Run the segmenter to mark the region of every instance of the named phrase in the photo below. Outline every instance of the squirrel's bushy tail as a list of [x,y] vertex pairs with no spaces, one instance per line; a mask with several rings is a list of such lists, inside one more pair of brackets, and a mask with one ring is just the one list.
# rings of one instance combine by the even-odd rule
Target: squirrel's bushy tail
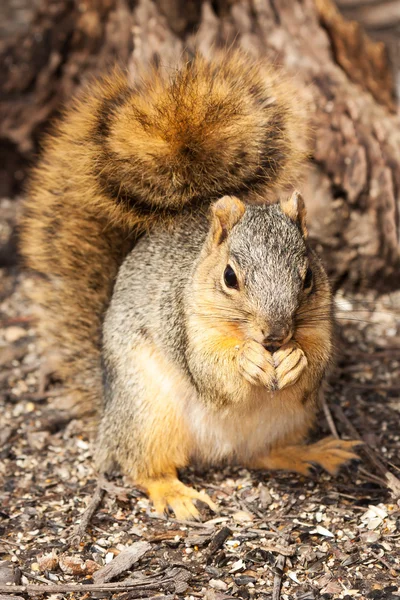
[[186,205],[198,208],[225,194],[261,197],[270,191],[295,181],[306,154],[306,135],[302,105],[296,92],[280,72],[262,62],[254,62],[242,52],[217,53],[211,62],[199,55],[176,68],[152,68],[131,83],[128,76],[119,70],[90,86],[65,114],[45,143],[42,157],[32,176],[21,228],[21,248],[28,265],[41,274],[35,294],[46,312],[40,317],[44,343],[60,353],[60,373],[85,402],[86,408],[101,396],[100,349],[102,316],[109,300],[118,267],[139,233],[159,220],[168,220]]

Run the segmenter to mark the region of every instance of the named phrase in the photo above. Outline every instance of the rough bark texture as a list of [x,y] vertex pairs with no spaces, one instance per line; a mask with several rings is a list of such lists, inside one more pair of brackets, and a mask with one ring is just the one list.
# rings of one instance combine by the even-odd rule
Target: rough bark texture
[[143,0],[136,2],[125,0],[72,1],[64,0],[42,0],[31,25],[14,39],[0,40],[0,61],[7,66],[0,73],[0,151],[4,157],[1,178],[2,191],[10,194],[16,190],[37,147],[40,136],[60,107],[88,77],[117,61],[127,63],[134,73],[136,63],[155,59],[171,64],[183,50],[197,47],[208,56],[216,46],[239,45],[255,56],[267,55],[287,68],[298,82],[308,90],[314,131],[313,156],[304,186],[308,208],[311,233],[318,244],[331,274],[339,281],[352,286],[365,285],[397,287],[399,282],[400,144],[400,118],[396,115],[390,74],[382,45],[371,42],[355,25],[345,24],[329,0],[217,0],[210,2],[175,0]]
[[346,19],[358,21],[372,38],[384,42],[387,49],[392,66],[396,74],[396,93],[398,100],[400,97],[400,39],[399,33],[400,17],[400,0],[335,0]]

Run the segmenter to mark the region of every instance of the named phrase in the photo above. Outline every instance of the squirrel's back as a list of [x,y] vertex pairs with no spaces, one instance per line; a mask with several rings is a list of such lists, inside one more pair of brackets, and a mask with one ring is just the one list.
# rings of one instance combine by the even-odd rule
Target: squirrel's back
[[43,276],[37,287],[37,300],[46,309],[40,324],[46,344],[61,352],[60,374],[71,382],[72,390],[87,398],[89,408],[101,395],[99,357],[101,322],[111,294],[118,267],[139,234],[157,222],[168,222],[185,206],[204,207],[219,196],[226,194],[265,198],[270,191],[290,184],[296,179],[305,156],[305,129],[302,106],[292,86],[281,74],[263,62],[254,62],[241,52],[217,53],[211,62],[198,55],[175,69],[153,67],[131,83],[127,74],[119,70],[90,86],[65,114],[45,143],[42,157],[32,176],[21,229],[21,248],[28,265]]

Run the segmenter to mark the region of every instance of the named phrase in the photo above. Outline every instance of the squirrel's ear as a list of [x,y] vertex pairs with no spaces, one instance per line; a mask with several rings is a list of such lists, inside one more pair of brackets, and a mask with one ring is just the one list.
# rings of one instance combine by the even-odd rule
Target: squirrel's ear
[[280,200],[280,204],[282,212],[288,216],[292,221],[298,225],[304,237],[307,238],[308,232],[306,225],[306,210],[304,201],[302,196],[298,191],[294,191],[290,197],[284,200]]
[[237,198],[233,196],[224,196],[212,205],[212,233],[213,241],[219,245],[225,240],[229,233],[242,217],[245,212],[245,205]]

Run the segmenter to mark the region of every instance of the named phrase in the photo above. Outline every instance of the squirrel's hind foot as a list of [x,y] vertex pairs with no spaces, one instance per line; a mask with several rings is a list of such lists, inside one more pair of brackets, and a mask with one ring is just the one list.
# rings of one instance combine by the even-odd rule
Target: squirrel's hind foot
[[198,491],[185,485],[175,477],[171,476],[150,479],[140,483],[145,487],[157,513],[162,514],[167,513],[170,508],[174,513],[177,520],[200,520],[200,513],[193,503],[196,500],[200,500],[209,506],[214,512],[218,512],[218,508],[208,495]]
[[314,470],[314,466],[319,466],[332,475],[336,475],[342,465],[343,466],[353,460],[359,460],[359,456],[352,450],[357,446],[359,446],[363,443],[359,441],[347,441],[338,439],[331,437],[327,437],[313,444],[307,445],[297,445],[278,448],[271,451],[269,455],[255,460],[250,466],[251,468],[262,469],[294,471],[303,475],[310,476]]

